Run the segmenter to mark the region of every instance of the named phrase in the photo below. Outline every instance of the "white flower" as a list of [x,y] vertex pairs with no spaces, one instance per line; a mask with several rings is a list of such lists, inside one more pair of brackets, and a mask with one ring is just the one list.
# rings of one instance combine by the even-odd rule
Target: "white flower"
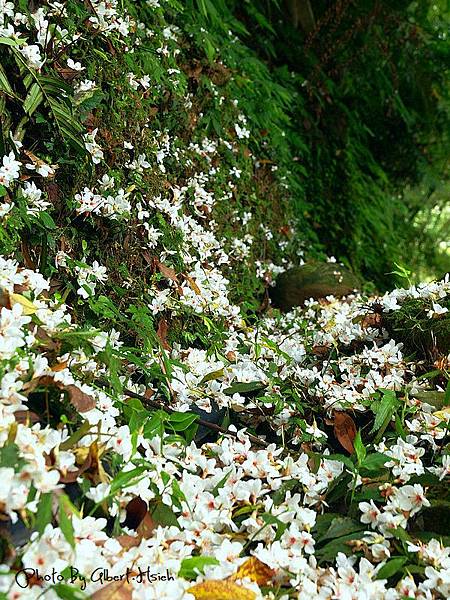
[[91,154],[92,160],[94,164],[99,164],[104,157],[104,153],[99,144],[95,141],[95,137],[98,131],[98,127],[91,132],[84,135],[85,145],[87,151]]
[[362,513],[361,520],[363,523],[370,524],[374,529],[377,524],[378,518],[380,515],[380,510],[376,506],[372,500],[369,502],[359,502],[359,508],[363,514]]
[[20,169],[22,165],[21,161],[16,160],[14,153],[12,151],[7,155],[3,156],[2,160],[2,164],[0,167],[0,183],[6,187],[10,187],[11,183],[15,180],[19,178],[20,174]]
[[422,507],[430,507],[430,502],[425,498],[423,487],[419,484],[415,484],[413,485],[406,485],[397,490],[394,496],[393,501],[402,511],[406,511],[413,515],[420,511]]
[[12,202],[5,202],[1,204],[0,205],[0,218],[2,218],[11,211],[14,206],[14,203]]
[[35,45],[27,45],[19,47],[20,53],[24,56],[29,66],[37,70],[41,68],[45,60],[41,56],[39,46]]
[[67,61],[67,66],[71,69],[80,72],[84,71],[85,69],[86,68],[82,67],[81,63],[73,61],[71,58],[68,58]]
[[108,497],[111,488],[109,484],[105,483],[100,483],[95,487],[91,487],[87,493],[86,491],[86,496],[92,500],[96,503],[98,503]]
[[428,311],[427,316],[431,318],[442,315],[448,312],[448,308],[444,307],[437,303],[432,303],[432,307],[433,308]]

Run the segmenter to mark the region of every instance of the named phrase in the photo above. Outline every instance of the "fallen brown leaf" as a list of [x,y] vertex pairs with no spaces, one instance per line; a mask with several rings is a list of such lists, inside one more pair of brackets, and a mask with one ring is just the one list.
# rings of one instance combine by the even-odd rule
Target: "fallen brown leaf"
[[157,524],[153,519],[148,511],[142,521],[138,526],[137,531],[141,538],[146,539],[150,539],[153,535],[154,530],[157,526]]
[[132,600],[132,587],[130,583],[128,583],[126,579],[119,581],[115,581],[100,589],[90,596],[91,599],[96,600]]
[[122,527],[128,527],[126,528],[137,530],[138,527],[144,519],[148,511],[148,506],[146,502],[139,497],[136,497],[129,501],[125,509],[126,513],[126,517],[124,523],[123,521]]
[[59,483],[72,483],[76,482],[79,476],[89,469],[92,465],[92,455],[90,451],[85,460],[79,468],[75,470],[71,471],[67,471],[64,475],[60,473],[60,478]]
[[74,407],[80,412],[86,412],[93,409],[96,405],[96,401],[93,397],[88,395],[75,385],[69,385],[65,387],[65,388],[69,396],[69,400]]
[[156,331],[157,336],[161,343],[164,349],[171,352],[171,348],[167,341],[167,337],[168,329],[167,321],[163,318],[161,318],[159,322],[157,332]]
[[357,432],[356,426],[352,418],[347,413],[338,411],[334,411],[334,433],[341,446],[351,454],[354,452],[354,442]]
[[39,422],[39,416],[34,412],[26,410],[19,410],[14,412],[14,416],[17,423],[22,424],[32,423],[33,424]]
[[64,362],[57,363],[55,364],[50,367],[53,372],[59,372],[63,370],[68,366],[68,362],[66,361],[62,361]]
[[168,267],[159,261],[159,259],[156,259],[156,265],[161,274],[166,278],[178,284],[179,282],[176,272],[173,268]]

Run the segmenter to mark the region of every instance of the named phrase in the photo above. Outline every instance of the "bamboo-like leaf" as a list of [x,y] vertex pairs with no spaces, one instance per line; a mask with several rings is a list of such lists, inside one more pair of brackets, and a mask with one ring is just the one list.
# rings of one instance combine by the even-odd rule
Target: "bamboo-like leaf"
[[24,102],[23,107],[24,111],[30,116],[32,115],[41,103],[43,101],[44,97],[39,84],[35,82],[31,87]]
[[9,96],[18,99],[18,97],[14,92],[9,82],[5,72],[1,64],[0,65],[0,92],[4,92],[5,93]]
[[26,43],[26,40],[22,39],[16,39],[5,37],[0,37],[0,44],[11,46],[18,46],[22,45]]
[[[71,87],[61,79],[54,77],[43,76],[30,68],[19,51],[13,47],[12,50],[17,62],[21,69],[28,71],[23,80],[28,82],[27,88],[29,91],[24,103],[24,110],[30,117],[42,101],[45,100],[49,107],[61,137],[79,153],[86,155],[87,151],[81,134],[84,130],[82,126],[73,115],[68,97],[71,93]],[[30,85],[31,81],[35,82]]]

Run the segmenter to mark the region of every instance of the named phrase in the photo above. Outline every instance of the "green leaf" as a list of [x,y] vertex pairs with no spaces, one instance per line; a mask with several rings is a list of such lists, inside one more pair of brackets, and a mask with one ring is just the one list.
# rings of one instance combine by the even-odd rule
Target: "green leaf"
[[221,369],[211,372],[204,376],[200,383],[201,384],[205,383],[209,381],[217,379],[224,376],[224,369]]
[[91,427],[89,421],[85,420],[75,432],[67,439],[60,444],[60,449],[64,451],[68,450],[90,431]]
[[212,565],[216,565],[220,564],[216,558],[208,556],[198,556],[196,557],[186,558],[182,560],[181,566],[178,575],[180,577],[189,580],[196,579],[199,572],[203,574],[205,566]]
[[9,96],[16,99],[20,99],[19,98],[14,92],[9,82],[5,71],[1,64],[0,65],[0,91],[4,92],[5,93]]
[[403,528],[399,527],[397,528],[388,528],[389,533],[391,533],[393,537],[400,540],[405,542],[410,540],[411,539],[409,535]]
[[156,410],[148,420],[143,429],[143,434],[146,439],[152,439],[156,435],[162,433],[163,431],[164,424],[169,415],[162,410]]
[[36,81],[31,87],[25,99],[23,106],[24,111],[30,116],[32,115],[44,99],[44,96],[40,86]]
[[358,431],[355,437],[354,442],[354,446],[356,454],[358,464],[361,465],[365,458],[367,453],[367,451],[362,441],[361,437],[361,433],[362,432]]
[[184,493],[181,489],[177,480],[174,479],[172,483],[172,499],[175,498],[182,501],[187,502],[187,500]]
[[262,390],[267,386],[260,381],[252,381],[254,382],[242,383],[235,383],[223,390],[226,395],[232,395],[236,393],[245,393]]
[[176,431],[183,431],[189,428],[194,422],[198,420],[198,415],[191,413],[186,413],[176,412],[171,414],[167,420],[167,424],[172,427]]
[[10,467],[18,469],[22,465],[26,462],[21,458],[19,453],[20,453],[19,447],[14,443],[10,443],[0,448],[0,465],[3,467]]
[[296,478],[291,480],[288,480],[283,483],[277,491],[273,494],[272,498],[274,505],[278,505],[282,503],[285,499],[287,492],[292,490],[299,486],[299,482]]
[[160,499],[156,499],[151,502],[149,506],[149,511],[150,515],[157,525],[161,525],[166,527],[173,526],[180,527],[177,518],[175,514],[171,508],[165,504]]
[[450,405],[450,380],[449,380],[446,387],[444,399],[444,406]]
[[69,518],[69,512],[71,512],[71,504],[67,496],[64,494],[59,497],[59,524],[60,528],[66,539],[73,549],[75,547],[75,543],[74,532],[71,518]]
[[401,570],[403,566],[407,561],[407,557],[395,557],[387,562],[386,564],[381,567],[377,574],[377,579],[388,579],[394,575]]
[[262,513],[261,517],[264,523],[268,524],[277,525],[276,534],[274,541],[278,541],[282,536],[290,523],[285,523],[278,518],[273,515],[269,513]]
[[316,550],[316,556],[321,562],[334,560],[338,552],[341,552],[349,556],[352,552],[352,548],[346,543],[352,540],[359,540],[364,536],[365,530],[359,530],[329,542],[322,547]]
[[26,41],[25,39],[18,39],[20,38],[15,39],[4,37],[0,37],[0,44],[2,44],[12,46],[18,46],[23,45],[27,42]]
[[149,469],[145,466],[141,466],[125,472],[121,472],[112,480],[110,489],[110,493],[113,494],[117,491],[129,486],[133,481],[143,473]]
[[389,457],[381,453],[376,452],[366,456],[364,460],[361,465],[361,468],[370,471],[377,471],[383,467],[385,463],[389,460]]
[[224,486],[230,475],[232,471],[230,470],[229,472],[225,474],[225,475],[216,485],[211,491],[212,495],[215,496],[217,495],[219,490]]
[[55,591],[58,596],[64,600],[83,600],[87,597],[81,590],[74,586],[62,583],[54,585],[51,589]]
[[43,224],[43,225],[49,229],[56,229],[56,224],[51,216],[48,212],[44,211],[39,213],[39,219]]
[[328,529],[322,536],[319,540],[321,543],[325,540],[331,539],[335,539],[352,533],[361,531],[364,527],[362,524],[354,520],[349,517],[336,517],[332,522]]
[[45,494],[41,495],[38,505],[36,516],[35,528],[41,536],[47,524],[51,522],[52,516],[52,493],[50,492]]
[[376,413],[374,424],[370,433],[371,434],[381,430],[382,434],[392,418],[394,413],[399,406],[399,402],[394,391],[390,390],[383,390],[383,396]]

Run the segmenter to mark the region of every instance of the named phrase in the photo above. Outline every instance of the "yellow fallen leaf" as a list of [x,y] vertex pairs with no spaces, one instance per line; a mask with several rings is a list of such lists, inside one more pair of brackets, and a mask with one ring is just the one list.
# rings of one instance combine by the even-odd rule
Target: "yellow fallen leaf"
[[440,410],[433,413],[433,415],[442,420],[442,421],[446,421],[450,419],[450,406],[445,406],[447,407],[444,407]]
[[22,305],[23,309],[23,315],[29,315],[36,313],[37,308],[32,302],[20,294],[14,293],[10,293],[9,295],[11,306],[18,304]]
[[227,578],[228,581],[236,581],[247,577],[258,584],[260,586],[265,586],[270,583],[275,573],[270,567],[255,557],[251,557],[243,563],[235,574]]
[[201,291],[199,287],[193,278],[188,275],[184,275],[184,277],[193,291],[198,295],[201,295]]
[[198,600],[256,600],[256,595],[253,591],[226,580],[211,580],[200,583],[188,588],[187,592],[193,595]]

